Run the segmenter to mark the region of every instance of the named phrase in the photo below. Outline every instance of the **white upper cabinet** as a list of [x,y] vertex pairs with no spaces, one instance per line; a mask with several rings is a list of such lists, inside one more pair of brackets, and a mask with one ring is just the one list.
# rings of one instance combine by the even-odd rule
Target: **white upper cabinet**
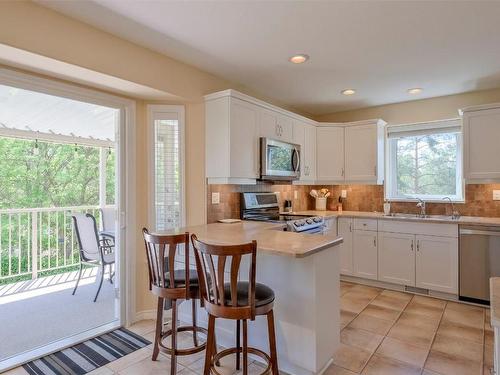
[[345,171],[344,166],[344,127],[340,126],[319,126],[316,131],[317,141],[316,156],[317,154],[317,180],[331,182],[344,182],[344,175]]
[[206,173],[210,183],[255,183],[255,179],[259,177],[258,142],[258,130],[259,108],[252,104],[236,98],[226,96],[206,101]]
[[380,120],[371,120],[348,123],[319,123],[301,116],[232,90],[226,90],[205,96],[206,114],[206,174],[209,183],[236,184],[255,184],[260,175],[260,136],[285,142],[295,143],[301,146],[300,170],[302,175],[299,180],[293,182],[300,184],[342,184],[346,183],[369,184],[382,184],[384,171],[384,122]]
[[205,117],[206,175],[209,183],[234,184],[255,184],[260,175],[260,137],[265,137],[286,142],[294,142],[294,122],[299,122],[304,126],[301,143],[304,149],[302,164],[306,166],[308,182],[314,181],[315,175],[316,153],[315,122],[296,114],[289,112],[233,90],[226,90],[205,96]]
[[293,142],[301,146],[300,163],[301,176],[299,181],[313,183],[316,179],[316,126],[301,121],[295,120],[293,123]]
[[317,129],[317,179],[319,183],[346,183],[369,184],[383,184],[384,176],[384,127],[386,123],[381,120],[369,120],[343,124],[321,124]]
[[259,129],[259,133],[260,137],[264,137],[289,142],[293,142],[293,123],[292,119],[286,116],[274,111],[264,108],[260,109]]
[[471,107],[462,110],[463,116],[464,152],[464,176],[467,183],[477,183],[500,182],[500,163],[498,158],[499,152],[500,128],[500,103],[497,104]]
[[384,157],[383,153],[384,147],[384,141],[383,124],[373,123],[365,125],[351,125],[345,127],[345,180],[349,182],[360,183],[364,183],[383,184],[383,179]]

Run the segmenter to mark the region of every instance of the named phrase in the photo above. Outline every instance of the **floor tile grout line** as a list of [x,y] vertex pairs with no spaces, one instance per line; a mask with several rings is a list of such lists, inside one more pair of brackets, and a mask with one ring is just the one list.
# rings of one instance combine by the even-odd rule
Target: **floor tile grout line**
[[[342,330],[341,328],[340,335],[344,329],[348,327],[352,321],[353,321],[365,310],[367,306],[381,294],[381,293],[385,290],[380,288],[374,287],[368,287],[373,288],[379,289],[379,290],[378,294],[374,296],[362,310],[358,313],[356,315]],[[370,359],[373,354],[371,354],[367,361],[361,370],[362,371]],[[339,365],[337,365],[337,366],[352,372],[355,372],[351,370],[346,368]],[[357,285],[363,285],[361,284],[354,284]],[[360,374],[361,372],[357,373]]]
[[[360,374],[363,372],[366,367],[381,345],[387,336],[387,335],[399,319],[404,311],[412,300],[413,300],[414,296],[412,296],[408,301],[404,307],[400,312],[398,316],[394,321],[390,328],[388,330],[379,344],[372,354],[370,356],[365,364],[361,370]],[[399,362],[405,363],[407,362],[400,361]],[[380,295],[383,291],[379,294]]]
[[[444,300],[445,302],[445,304],[439,320],[439,322],[435,331],[432,339],[429,348],[427,355],[422,368],[422,374],[424,370],[425,370],[428,359],[437,335],[438,330],[441,325],[445,311],[448,305],[448,301]],[[437,372],[433,370],[431,370],[434,372]]]

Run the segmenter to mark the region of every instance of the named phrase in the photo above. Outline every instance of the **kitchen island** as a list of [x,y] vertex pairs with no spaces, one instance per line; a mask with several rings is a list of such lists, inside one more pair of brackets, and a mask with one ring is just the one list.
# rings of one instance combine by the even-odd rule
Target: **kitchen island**
[[[309,375],[322,373],[331,363],[333,354],[339,345],[340,321],[339,260],[338,245],[342,243],[342,238],[332,236],[315,234],[302,234],[282,231],[283,225],[271,223],[244,221],[239,223],[227,224],[218,223],[182,228],[164,233],[170,234],[188,232],[195,235],[202,241],[217,244],[236,244],[257,240],[257,282],[265,284],[274,290],[276,297],[274,310],[278,351],[279,370],[296,375]],[[265,317],[257,317],[254,322],[249,322],[249,345],[268,352],[267,322]],[[216,323],[216,332],[218,344],[227,347],[235,346],[235,322],[218,319]],[[180,306],[180,315],[182,320],[189,322],[191,314],[189,303]],[[203,310],[198,313],[199,325],[206,326],[206,314]],[[189,266],[194,266],[194,257]]]

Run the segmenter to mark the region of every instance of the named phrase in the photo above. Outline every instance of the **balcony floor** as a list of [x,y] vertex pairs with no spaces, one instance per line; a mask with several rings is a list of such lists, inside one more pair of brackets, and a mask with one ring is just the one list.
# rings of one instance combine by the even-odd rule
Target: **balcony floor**
[[10,357],[76,334],[115,321],[115,309],[114,288],[109,282],[107,273],[98,299],[94,304],[93,300],[98,286],[96,281],[97,267],[85,269],[75,296],[71,294],[75,284],[77,275],[76,271],[20,282],[0,286],[0,309],[1,313],[0,336],[0,361]]

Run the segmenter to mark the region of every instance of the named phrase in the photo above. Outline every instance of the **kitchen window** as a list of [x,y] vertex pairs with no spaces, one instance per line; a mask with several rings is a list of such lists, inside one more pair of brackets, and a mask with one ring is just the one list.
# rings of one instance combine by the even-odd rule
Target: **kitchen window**
[[462,135],[460,119],[454,119],[423,123],[391,126],[387,127],[387,170],[385,194],[387,200],[414,200],[418,198],[429,201],[442,201],[445,196],[459,202],[464,200],[463,192],[462,159]]
[[153,210],[152,208],[151,226],[159,231],[171,229],[185,225],[184,182],[184,107],[171,105],[148,105],[149,122],[152,136],[150,161],[152,166],[150,179],[152,191],[151,191]]

